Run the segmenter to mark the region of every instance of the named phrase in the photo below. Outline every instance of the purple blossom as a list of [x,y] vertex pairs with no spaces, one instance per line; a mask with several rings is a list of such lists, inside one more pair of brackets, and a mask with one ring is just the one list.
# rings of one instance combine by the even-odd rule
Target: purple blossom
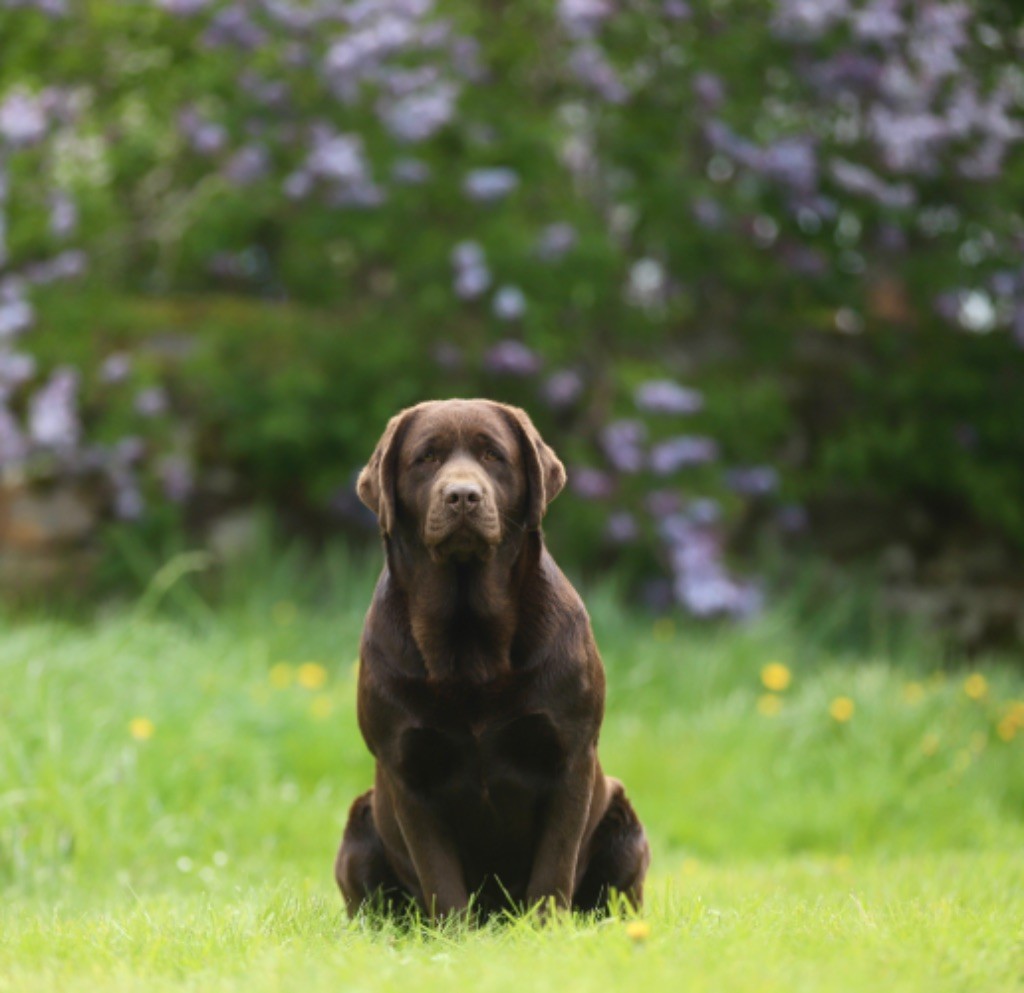
[[31,380],[36,371],[36,361],[34,357],[28,354],[0,349],[0,398],[4,397],[15,389]]
[[643,468],[645,460],[643,445],[646,438],[646,426],[639,420],[622,419],[611,422],[602,429],[600,436],[601,447],[612,466],[620,472],[637,473]]
[[526,298],[521,289],[514,286],[503,286],[497,290],[493,303],[493,311],[496,317],[504,321],[512,321],[521,319],[525,313],[527,307]]
[[657,521],[667,518],[680,512],[682,505],[680,494],[676,490],[668,489],[655,489],[648,492],[644,499],[644,505],[649,515]]
[[564,410],[572,407],[582,395],[584,385],[582,376],[574,370],[560,370],[547,378],[541,388],[541,395],[547,404],[556,410]]
[[75,231],[78,221],[78,212],[74,203],[65,193],[58,191],[51,197],[49,226],[51,234],[56,238],[61,239],[67,238]]
[[34,443],[40,446],[57,450],[66,450],[74,448],[80,436],[80,427],[77,410],[78,372],[65,367],[55,370],[48,381],[29,400],[27,420],[29,436]]
[[34,321],[34,310],[31,304],[23,298],[15,297],[6,299],[0,295],[0,341],[12,338],[31,327]]
[[412,158],[401,158],[394,163],[391,170],[391,177],[394,182],[400,185],[419,185],[426,182],[431,177],[431,170],[429,165],[421,160]]
[[463,190],[470,199],[482,202],[490,202],[500,200],[507,196],[517,188],[520,182],[518,174],[510,168],[503,167],[473,169],[466,175],[463,185]]
[[211,47],[233,47],[246,51],[252,51],[264,45],[268,37],[266,31],[254,21],[242,2],[236,2],[218,10],[204,36],[204,42]]
[[576,46],[571,52],[569,60],[570,69],[581,83],[594,91],[597,95],[610,104],[623,104],[629,96],[629,92],[615,68],[610,64],[601,48],[589,41]]
[[830,164],[831,174],[838,185],[849,192],[868,197],[883,206],[896,209],[908,208],[914,204],[916,197],[914,189],[907,183],[890,184],[881,179],[867,168],[836,157]]
[[189,462],[185,459],[178,455],[170,455],[159,460],[156,469],[164,492],[168,499],[175,503],[182,503],[190,496],[194,488],[194,476]]
[[176,16],[187,17],[192,16],[207,8],[210,4],[211,0],[157,0],[157,6]]
[[605,537],[612,543],[621,545],[631,543],[639,537],[639,527],[633,514],[624,510],[620,510],[611,514],[606,521],[605,530]]
[[705,403],[701,391],[685,387],[671,380],[650,380],[639,385],[634,394],[634,401],[638,409],[644,413],[661,414],[690,414],[700,411]]
[[668,476],[686,467],[704,464],[714,461],[718,456],[718,445],[713,439],[699,436],[679,436],[656,444],[651,449],[649,457],[649,466],[656,475]]
[[474,299],[482,295],[490,286],[491,278],[483,249],[477,242],[467,240],[456,244],[451,251],[451,260],[455,273],[454,289],[457,295],[462,299]]
[[242,186],[250,185],[262,179],[266,176],[269,166],[269,157],[267,151],[262,147],[250,145],[236,151],[224,166],[224,174],[230,181]]
[[614,9],[611,0],[558,0],[557,10],[559,18],[570,36],[577,38],[592,36],[608,18],[612,16]]
[[456,86],[449,82],[439,82],[429,88],[403,96],[399,99],[381,104],[380,113],[385,126],[395,137],[405,142],[418,143],[432,137],[453,119],[458,92]]
[[226,146],[228,137],[226,129],[220,124],[206,120],[194,108],[185,108],[179,114],[178,119],[179,127],[186,140],[195,151],[202,155],[212,155],[218,153]]
[[498,343],[486,352],[483,359],[483,367],[492,374],[520,377],[529,377],[539,372],[542,366],[542,361],[536,353],[525,345],[515,340],[507,339]]
[[763,496],[774,492],[778,487],[779,478],[777,470],[769,466],[755,466],[731,469],[725,475],[726,485],[736,493],[748,496]]
[[34,96],[23,90],[15,90],[7,95],[0,104],[0,139],[15,147],[23,147],[37,143],[45,136],[47,129],[47,119],[43,100]]
[[100,379],[104,384],[113,385],[124,381],[128,376],[131,370],[132,362],[130,357],[126,352],[112,353],[102,362],[99,372]]
[[574,227],[566,222],[556,222],[545,227],[541,232],[537,242],[536,250],[538,257],[545,261],[551,262],[560,260],[575,247],[577,240],[577,233]]
[[587,500],[602,500],[611,497],[614,493],[616,488],[614,479],[607,473],[601,470],[587,467],[575,467],[568,472],[568,482],[571,491],[581,498]]
[[720,76],[710,72],[699,72],[694,75],[693,84],[694,93],[703,106],[710,110],[718,109],[725,100],[725,88]]
[[151,387],[140,391],[136,396],[134,404],[136,412],[146,418],[158,416],[166,412],[168,408],[168,398],[164,389],[160,387]]

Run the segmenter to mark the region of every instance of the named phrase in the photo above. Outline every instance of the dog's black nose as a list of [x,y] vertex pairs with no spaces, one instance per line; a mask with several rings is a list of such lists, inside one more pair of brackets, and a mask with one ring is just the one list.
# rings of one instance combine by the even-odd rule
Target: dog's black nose
[[483,493],[482,489],[478,484],[467,481],[447,484],[443,491],[444,500],[451,509],[463,513],[471,512],[476,509],[482,499]]

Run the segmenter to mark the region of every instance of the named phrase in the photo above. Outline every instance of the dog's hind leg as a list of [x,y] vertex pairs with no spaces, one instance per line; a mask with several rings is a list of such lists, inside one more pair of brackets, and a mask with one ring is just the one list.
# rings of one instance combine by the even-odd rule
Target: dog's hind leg
[[401,883],[388,862],[384,847],[373,818],[372,789],[357,798],[352,804],[335,865],[335,877],[346,903],[349,915],[354,917],[363,906],[384,911],[397,909],[412,899],[412,895]]
[[612,892],[621,894],[638,910],[642,904],[644,879],[650,860],[649,846],[642,825],[626,796],[621,782],[610,777],[607,781],[609,800],[607,810],[595,829],[587,850],[587,865],[576,887],[572,903],[573,910],[583,911],[606,911]]

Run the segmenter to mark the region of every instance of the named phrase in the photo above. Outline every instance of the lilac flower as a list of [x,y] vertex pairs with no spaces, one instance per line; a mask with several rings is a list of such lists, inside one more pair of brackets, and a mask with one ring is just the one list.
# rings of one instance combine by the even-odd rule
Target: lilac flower
[[309,172],[302,170],[296,170],[288,175],[282,183],[282,190],[286,197],[292,200],[302,200],[311,193],[316,182]]
[[614,9],[610,0],[559,0],[557,7],[558,17],[571,37],[588,37],[595,33],[612,14]]
[[175,503],[182,503],[189,497],[194,488],[194,479],[192,470],[187,460],[177,455],[171,455],[163,458],[157,463],[157,473],[164,492],[168,499]]
[[220,124],[206,120],[192,108],[185,108],[178,116],[179,128],[191,147],[201,155],[212,155],[218,153],[226,146],[228,137],[226,129]]
[[881,42],[888,42],[900,37],[906,32],[907,28],[901,13],[902,0],[873,0],[864,7],[851,13],[851,22],[855,35],[864,41]]
[[628,511],[622,510],[613,513],[608,517],[605,527],[605,537],[612,543],[621,545],[630,543],[636,540],[639,535],[639,527],[633,514]]
[[0,399],[18,387],[31,380],[36,371],[36,361],[34,357],[25,353],[13,352],[0,349]]
[[409,94],[397,100],[381,103],[380,112],[384,125],[396,138],[409,143],[418,143],[432,137],[453,119],[458,91],[454,84],[447,82],[440,82],[427,89]]
[[466,176],[463,185],[463,190],[470,199],[483,202],[490,202],[502,199],[508,195],[518,187],[520,181],[518,175],[514,170],[504,167],[472,169]]
[[45,136],[47,129],[47,120],[42,99],[35,97],[23,90],[15,90],[7,95],[0,104],[0,139],[15,147],[23,147],[37,143]]
[[136,412],[145,417],[154,417],[165,413],[168,408],[168,398],[166,392],[160,387],[151,387],[141,391],[136,395],[134,404]]
[[211,0],[157,0],[157,6],[167,11],[173,15],[185,17],[192,16],[208,7],[210,4]]
[[663,0],[663,11],[665,16],[673,20],[689,20],[692,16],[692,10],[691,5],[683,0]]
[[694,75],[692,86],[696,97],[705,108],[712,110],[719,108],[725,100],[725,88],[720,76],[710,72],[699,72]]
[[134,480],[125,480],[115,486],[114,499],[114,513],[119,520],[134,521],[142,517],[145,507],[145,503],[137,484]]
[[569,60],[570,68],[578,80],[607,102],[613,104],[623,104],[630,94],[615,68],[610,64],[601,48],[589,42],[578,45],[572,50]]
[[644,413],[663,414],[690,414],[700,411],[704,404],[703,395],[700,391],[682,386],[670,380],[650,380],[639,385],[634,394],[634,402],[638,409]]
[[491,374],[524,377],[535,375],[542,368],[542,362],[539,356],[525,345],[509,338],[494,346],[485,353],[482,366]]
[[5,298],[0,295],[0,341],[12,338],[31,327],[34,321],[34,309],[28,301],[19,297]]
[[582,376],[574,370],[560,370],[547,378],[541,388],[541,395],[547,404],[556,410],[564,410],[572,407],[582,394],[584,385]]
[[615,481],[609,474],[597,469],[586,467],[575,467],[568,472],[568,483],[571,491],[581,498],[587,500],[600,500],[607,499],[615,493]]
[[65,367],[54,371],[47,383],[30,398],[27,419],[29,436],[35,444],[58,450],[75,448],[80,435],[80,426],[77,413],[78,372]]
[[721,505],[716,500],[709,498],[699,498],[691,501],[686,505],[686,518],[698,526],[709,526],[719,522],[722,515]]
[[113,456],[118,466],[124,468],[135,465],[141,461],[146,451],[145,443],[137,436],[125,436],[116,442],[113,449]]
[[57,192],[51,197],[49,226],[51,234],[56,238],[63,239],[71,235],[77,227],[78,217],[77,209],[73,201],[64,192]]
[[542,230],[537,243],[536,250],[538,257],[545,261],[558,261],[573,249],[577,241],[577,233],[573,226],[565,222],[557,222],[547,226]]
[[360,135],[336,133],[326,128],[315,128],[313,134],[312,147],[306,161],[306,168],[310,174],[331,182],[350,183],[361,181],[366,175],[368,168],[363,149],[363,141]]
[[718,458],[718,445],[712,438],[696,436],[680,436],[658,443],[652,447],[649,457],[649,466],[656,475],[665,476],[673,474],[683,468],[708,463]]
[[429,165],[421,160],[412,158],[401,158],[394,163],[391,170],[391,177],[394,182],[401,185],[419,185],[427,181],[431,175],[431,170]]
[[526,310],[526,298],[521,289],[514,286],[503,286],[496,292],[493,303],[493,311],[496,317],[504,321],[514,321],[522,318]]
[[251,144],[240,149],[229,159],[224,168],[224,174],[231,181],[241,186],[250,185],[262,179],[267,173],[269,166],[269,156],[265,149]]
[[778,472],[771,466],[754,466],[729,470],[725,477],[726,485],[736,493],[749,496],[762,496],[774,492],[778,486]]
[[771,24],[772,29],[777,36],[787,40],[810,41],[818,39],[840,21],[842,17],[848,13],[849,7],[848,0],[777,0],[775,7],[775,15]]
[[246,51],[252,51],[264,45],[268,37],[266,31],[253,20],[241,2],[231,4],[218,10],[204,36],[204,43],[211,47],[234,47]]
[[454,286],[456,294],[462,299],[474,299],[482,295],[490,287],[491,277],[482,247],[476,242],[467,240],[456,244],[451,251],[451,261],[455,271],[455,279]]
[[816,154],[813,142],[805,138],[787,138],[776,142],[765,149],[760,162],[761,169],[766,176],[783,186],[804,193],[813,191],[818,182],[818,170]]
[[892,184],[887,183],[865,167],[836,157],[830,164],[830,170],[834,179],[839,186],[850,192],[868,197],[883,206],[898,209],[905,208],[913,205],[916,199],[915,190],[907,183]]
[[658,522],[680,512],[682,505],[681,497],[677,491],[669,489],[655,489],[648,492],[644,499],[644,505],[649,515]]
[[645,460],[643,446],[646,436],[646,427],[641,421],[624,419],[611,422],[601,430],[600,440],[603,451],[614,468],[623,473],[637,473],[643,466]]

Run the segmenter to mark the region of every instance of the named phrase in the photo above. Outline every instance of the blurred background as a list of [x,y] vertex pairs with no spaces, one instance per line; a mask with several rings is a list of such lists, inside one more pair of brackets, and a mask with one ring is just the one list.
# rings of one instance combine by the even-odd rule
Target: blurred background
[[622,600],[659,613],[682,612],[714,623],[751,617],[778,596],[796,596],[809,613],[861,588],[869,610],[908,615],[937,629],[957,653],[1024,642],[1024,19],[1012,0],[634,0],[467,2],[463,0],[0,0],[0,584],[9,599],[101,598],[143,587],[162,563],[189,548],[229,560],[272,533],[315,550],[337,543],[375,548],[375,522],[354,497],[352,482],[391,413],[425,398],[482,395],[523,405],[569,467],[570,486],[551,511],[549,543],[572,575],[613,583]]

